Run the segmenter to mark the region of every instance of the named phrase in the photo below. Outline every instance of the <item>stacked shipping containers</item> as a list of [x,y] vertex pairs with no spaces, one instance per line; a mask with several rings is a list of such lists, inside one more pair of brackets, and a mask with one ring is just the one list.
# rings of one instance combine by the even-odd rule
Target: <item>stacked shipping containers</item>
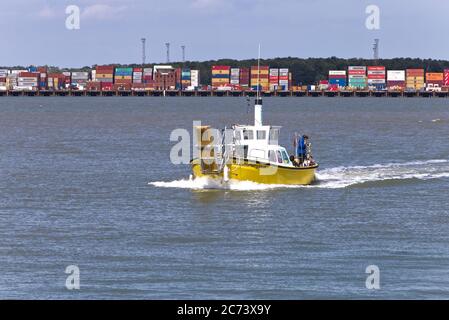
[[47,67],[38,67],[37,70],[38,73],[40,73],[39,84],[39,89],[43,90],[47,89],[47,76],[48,72]]
[[183,89],[183,90],[191,86],[191,70],[189,69],[182,69],[181,76],[181,89]]
[[383,66],[370,66],[366,69],[368,70],[367,74],[368,82],[368,87],[373,90],[384,90],[386,87],[386,68]]
[[444,73],[432,73],[428,72],[430,73],[426,73],[426,81],[427,87],[433,86],[434,88],[435,86],[442,87],[444,84]]
[[63,72],[64,78],[64,84],[66,88],[69,88],[71,84],[71,72]]
[[39,81],[40,73],[36,72],[20,72],[17,79],[17,87],[14,89],[23,90],[32,90],[38,88],[39,84]]
[[86,86],[89,79],[89,73],[87,72],[72,72],[71,75],[71,85],[74,87],[78,88],[79,90],[83,90]]
[[348,83],[349,87],[357,89],[366,89],[367,85],[366,68],[365,66],[351,66],[349,67],[348,68]]
[[407,69],[406,72],[406,88],[410,90],[416,90],[418,91],[424,88],[425,84],[424,77],[424,69]]
[[133,78],[132,82],[137,84],[141,84],[143,81],[143,69],[141,68],[134,68],[133,71]]
[[8,76],[7,79],[7,87],[11,89],[16,89],[17,86],[18,88],[18,78],[20,73],[23,72],[27,72],[27,70],[12,70]]
[[270,70],[269,83],[269,87],[270,91],[277,91],[279,86],[279,69],[275,68],[271,68]]
[[151,84],[153,81],[153,69],[151,68],[144,68],[143,71],[143,83],[146,84]]
[[65,75],[60,73],[54,73],[52,74],[48,74],[47,84],[49,89],[52,90],[60,90],[65,88]]
[[100,82],[100,86],[101,90],[109,91],[112,90],[113,83],[114,79],[114,66],[97,66],[96,69],[96,81]]
[[240,83],[240,69],[238,68],[231,68],[230,71],[230,84],[233,85],[239,85]]
[[402,90],[405,88],[406,84],[405,70],[391,70],[387,71],[387,86],[389,90]]
[[127,85],[132,83],[133,73],[133,68],[125,68],[117,67],[116,69],[115,67],[114,84],[120,84]]
[[239,80],[239,84],[241,87],[248,88],[250,84],[250,69],[248,68],[240,68]]
[[329,89],[332,90],[347,86],[346,71],[342,70],[330,70],[329,73]]
[[269,84],[269,66],[255,66],[251,67],[251,87],[254,91],[258,89],[258,87],[263,91],[267,91],[270,89]]
[[199,70],[191,70],[191,86],[195,88],[199,87],[200,82],[199,75]]
[[7,90],[7,79],[9,71],[5,69],[1,69],[0,72],[0,90],[5,91],[3,90]]
[[291,85],[292,76],[291,75],[288,68],[283,68],[279,69],[279,85],[280,89],[284,91],[288,91]]
[[230,67],[228,66],[212,66],[212,88],[216,88],[228,85],[230,82]]

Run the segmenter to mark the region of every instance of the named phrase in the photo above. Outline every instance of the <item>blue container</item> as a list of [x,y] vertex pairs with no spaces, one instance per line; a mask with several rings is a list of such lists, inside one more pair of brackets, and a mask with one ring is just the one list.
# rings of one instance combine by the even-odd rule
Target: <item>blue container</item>
[[385,83],[383,84],[374,84],[370,86],[372,86],[376,89],[374,90],[381,91],[386,89],[386,85]]
[[28,68],[29,73],[30,72],[37,72],[37,67],[31,66]]
[[329,84],[332,85],[337,85],[341,87],[343,87],[347,86],[347,83],[346,78],[333,78],[329,79]]
[[229,75],[223,74],[225,75],[221,74],[215,74],[217,75],[212,75],[212,78],[215,79],[229,79]]

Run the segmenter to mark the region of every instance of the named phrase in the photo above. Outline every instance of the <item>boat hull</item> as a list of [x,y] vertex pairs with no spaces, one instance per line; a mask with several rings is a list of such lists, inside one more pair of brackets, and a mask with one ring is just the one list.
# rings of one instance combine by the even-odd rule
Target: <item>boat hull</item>
[[[248,181],[264,184],[295,185],[310,185],[315,179],[315,172],[318,167],[318,165],[312,167],[302,168],[290,168],[260,163],[244,162],[246,163],[234,164],[228,165],[229,171],[228,177],[233,180]],[[213,179],[223,179],[223,173],[215,174],[206,174],[202,172],[200,162],[199,160],[192,160],[192,170],[194,178],[205,177],[209,177]]]

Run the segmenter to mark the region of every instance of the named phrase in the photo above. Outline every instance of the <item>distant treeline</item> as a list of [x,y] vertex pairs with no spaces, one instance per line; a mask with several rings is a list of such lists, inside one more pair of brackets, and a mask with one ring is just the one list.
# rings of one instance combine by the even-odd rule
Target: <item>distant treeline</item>
[[[293,78],[293,85],[312,84],[316,83],[320,80],[327,79],[329,70],[347,70],[348,66],[373,66],[375,65],[384,66],[389,70],[403,70],[409,68],[418,68],[425,69],[426,72],[441,72],[445,69],[449,69],[449,61],[445,60],[406,58],[382,59],[377,61],[357,58],[345,59],[335,57],[325,58],[309,58],[305,59],[301,58],[286,57],[282,58],[265,59],[261,60],[261,65],[267,65],[273,68],[289,68]],[[211,84],[211,69],[213,65],[228,65],[232,67],[249,67],[257,65],[257,59],[244,60],[222,59],[200,62],[195,62],[189,61],[184,63],[174,62],[169,64],[175,67],[182,67],[200,70],[200,82],[203,84]],[[72,71],[90,71],[93,67],[86,66],[86,67],[75,69],[60,69],[56,67],[49,67],[49,72]],[[113,64],[119,67],[142,67],[142,65],[136,64],[127,65]],[[17,65],[15,68],[25,68]],[[153,64],[149,64],[145,66],[151,67]]]

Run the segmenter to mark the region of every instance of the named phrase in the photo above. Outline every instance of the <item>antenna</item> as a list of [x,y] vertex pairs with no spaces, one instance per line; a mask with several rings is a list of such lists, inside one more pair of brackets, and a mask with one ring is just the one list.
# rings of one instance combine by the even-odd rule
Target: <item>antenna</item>
[[141,38],[142,46],[142,65],[144,66],[146,62],[146,38]]
[[380,40],[378,39],[374,39],[373,51],[374,55],[374,60],[377,62],[379,59],[379,42]]
[[170,63],[170,43],[166,42],[168,43],[165,43],[166,49],[166,62],[169,63]]
[[185,52],[186,46],[184,45],[181,46],[182,52],[182,62],[185,63]]
[[257,88],[257,93],[256,95],[258,101],[260,97],[260,62],[261,50],[261,46],[259,42],[258,53],[258,71]]
[[254,110],[254,125],[257,126],[262,126],[262,100],[260,97],[260,65],[261,47],[259,43],[258,62],[258,67],[257,88],[257,93],[255,105]]

